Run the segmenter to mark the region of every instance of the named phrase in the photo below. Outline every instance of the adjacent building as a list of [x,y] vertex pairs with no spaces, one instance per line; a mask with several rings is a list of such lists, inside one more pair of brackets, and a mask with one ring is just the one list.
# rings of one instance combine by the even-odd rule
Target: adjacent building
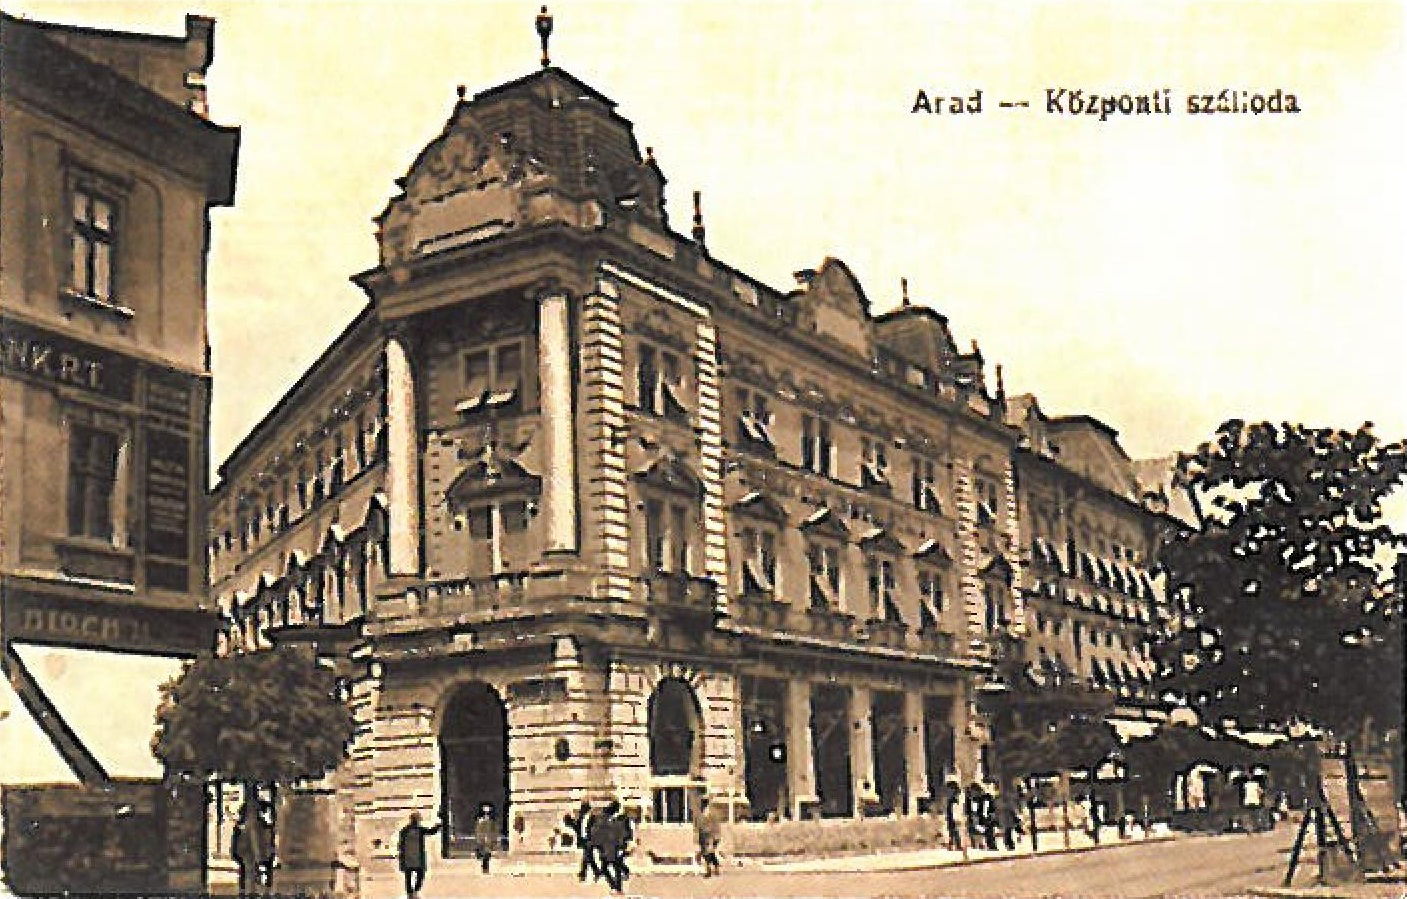
[[[211,499],[210,578],[223,619],[217,652],[253,652],[283,641],[313,645],[343,671],[362,728],[347,764],[284,802],[303,832],[283,864],[307,884],[373,894],[395,891],[395,834],[411,812],[447,823],[434,857],[467,851],[477,811],[490,806],[512,850],[547,850],[565,814],[583,800],[621,799],[638,817],[645,847],[685,837],[696,798],[705,790],[743,819],[917,815],[945,781],[989,778],[991,732],[980,700],[1004,641],[1014,636],[1040,676],[1061,667],[1128,701],[1148,683],[1140,630],[1156,619],[1152,529],[1112,430],[1089,419],[1048,419],[987,385],[980,352],[960,350],[943,315],[913,304],[880,315],[845,263],[829,258],[781,292],[712,257],[697,209],[689,238],[670,228],[662,171],[609,99],[560,68],[542,70],[458,101],[379,218],[380,263],[355,277],[370,303],[225,461]],[[229,814],[210,816],[215,878],[228,876]]]
[[0,17],[0,380],[0,666],[0,783],[4,791],[4,873],[14,890],[161,890],[199,886],[199,808],[168,797],[154,783],[162,772],[149,751],[159,683],[179,670],[180,660],[210,650],[217,618],[208,608],[204,540],[209,382],[205,325],[205,265],[212,207],[232,203],[239,132],[207,120],[203,79],[213,55],[213,21],[189,15],[183,36],[119,33]]

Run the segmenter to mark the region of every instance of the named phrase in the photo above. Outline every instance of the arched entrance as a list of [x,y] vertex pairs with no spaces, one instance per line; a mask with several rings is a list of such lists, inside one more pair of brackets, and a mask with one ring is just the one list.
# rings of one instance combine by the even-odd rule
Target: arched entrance
[[506,834],[509,795],[506,709],[498,694],[488,684],[477,681],[457,687],[445,708],[439,739],[445,825],[446,854],[472,853],[474,825],[481,808],[491,806],[501,833]]
[[693,802],[690,794],[695,780],[702,772],[703,747],[700,706],[691,686],[679,678],[664,678],[650,697],[648,709],[648,725],[650,764],[653,786],[653,820],[662,823],[683,823],[691,820]]

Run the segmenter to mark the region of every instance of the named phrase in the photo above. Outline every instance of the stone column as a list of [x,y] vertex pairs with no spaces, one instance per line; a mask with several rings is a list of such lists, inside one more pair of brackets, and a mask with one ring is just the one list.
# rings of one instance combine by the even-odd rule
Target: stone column
[[873,736],[873,698],[870,688],[854,687],[850,693],[849,713],[850,725],[850,747],[852,782],[852,791],[854,802],[853,814],[858,817],[862,815],[866,801],[877,799],[876,779],[874,767]]
[[793,819],[800,819],[803,806],[817,800],[814,766],[811,725],[811,686],[809,682],[800,678],[787,681],[785,725],[787,788]]
[[904,748],[906,768],[908,803],[907,814],[918,815],[920,800],[932,796],[930,791],[938,789],[938,785],[928,784],[924,710],[924,694],[914,691],[905,691],[903,699],[904,733]]
[[387,457],[386,488],[389,510],[389,557],[387,566],[389,575],[417,575],[420,570],[420,464],[415,401],[415,384],[404,335],[393,332],[387,339],[385,351],[387,430]]
[[575,419],[572,366],[573,354],[570,317],[570,301],[566,292],[553,288],[538,297],[539,315],[538,351],[540,399],[545,466],[542,500],[547,552],[575,552],[578,548]]

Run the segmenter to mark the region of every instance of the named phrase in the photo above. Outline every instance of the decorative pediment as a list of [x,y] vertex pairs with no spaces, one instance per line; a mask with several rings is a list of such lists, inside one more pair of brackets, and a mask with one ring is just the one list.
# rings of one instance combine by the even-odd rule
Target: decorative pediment
[[634,476],[637,483],[654,488],[688,495],[692,498],[698,499],[703,497],[703,482],[686,462],[674,455],[665,455]]
[[1003,555],[995,554],[979,572],[979,576],[986,579],[997,580],[1009,587],[1013,582],[1015,573],[1013,568]]
[[769,521],[781,525],[785,525],[787,521],[786,512],[776,500],[768,494],[757,491],[752,491],[743,496],[731,506],[733,511]]
[[803,291],[796,297],[799,327],[835,341],[867,359],[874,358],[873,327],[869,314],[869,303],[858,281],[845,263],[837,259],[827,258],[818,270],[797,273],[798,280],[803,283]]
[[850,532],[843,522],[828,507],[822,507],[811,514],[799,525],[799,529],[809,535],[832,538],[838,540],[845,541],[849,539]]
[[451,483],[444,493],[449,504],[457,506],[476,499],[507,494],[523,493],[534,494],[540,492],[542,478],[531,473],[515,460],[496,456],[492,451],[486,450],[481,457],[469,464]]
[[952,565],[954,561],[952,557],[940,541],[936,539],[928,539],[923,542],[914,553],[913,558],[918,562],[947,567]]
[[908,553],[908,549],[887,530],[882,528],[877,528],[860,538],[859,544],[865,551],[895,556],[902,556]]

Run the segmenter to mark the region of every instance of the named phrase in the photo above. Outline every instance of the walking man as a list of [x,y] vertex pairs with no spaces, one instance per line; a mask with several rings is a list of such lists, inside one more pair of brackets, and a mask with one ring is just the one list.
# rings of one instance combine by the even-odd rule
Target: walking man
[[591,827],[589,841],[598,858],[601,871],[612,891],[618,893],[623,891],[624,881],[630,875],[624,859],[630,836],[629,821],[622,812],[619,802],[613,800],[607,806],[602,816]]
[[954,851],[962,851],[963,847],[961,818],[963,806],[963,797],[961,789],[956,781],[949,781],[946,786],[946,796],[944,802],[945,823],[947,831],[947,848]]
[[426,851],[425,836],[439,832],[443,824],[438,823],[432,827],[423,827],[419,812],[411,812],[409,823],[400,830],[398,836],[398,855],[399,865],[404,877],[407,899],[415,899],[423,886],[426,870]]
[[482,873],[486,874],[490,873],[490,863],[495,847],[499,840],[500,832],[498,825],[493,815],[493,806],[486,804],[481,808],[474,830],[475,853],[481,863]]
[[588,872],[592,874],[593,880],[599,880],[603,873],[590,838],[590,830],[600,816],[592,807],[589,801],[583,800],[574,816],[569,813],[565,818],[565,822],[575,839],[581,855],[578,873],[578,880],[585,883]]
[[721,863],[717,853],[721,835],[721,822],[708,796],[702,796],[699,802],[699,808],[694,821],[700,861],[703,866],[703,876],[709,877],[721,874]]

